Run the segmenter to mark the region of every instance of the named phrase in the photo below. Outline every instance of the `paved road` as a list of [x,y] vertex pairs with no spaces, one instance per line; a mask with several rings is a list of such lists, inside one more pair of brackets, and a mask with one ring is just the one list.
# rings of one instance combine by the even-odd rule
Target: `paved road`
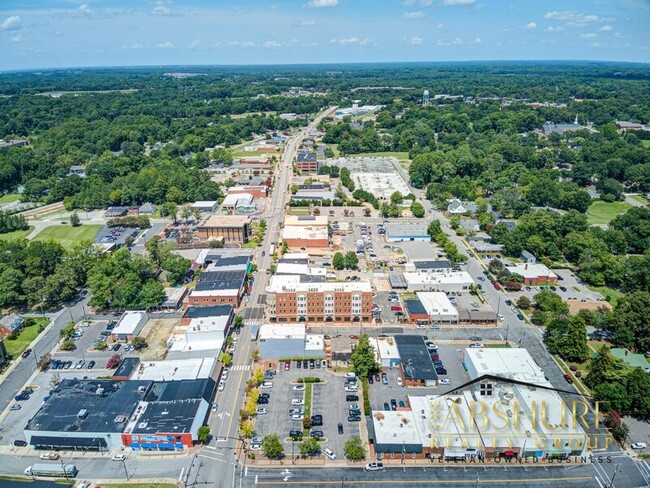
[[87,304],[89,298],[87,298],[72,307],[66,308],[51,317],[54,322],[42,333],[44,334],[30,356],[24,360],[20,360],[12,371],[2,381],[0,385],[0,413],[7,407],[15,395],[24,385],[29,378],[36,369],[36,360],[40,356],[51,351],[59,339],[59,332],[71,319],[75,321],[81,320],[84,316],[84,308]]
[[145,244],[153,237],[161,233],[167,224],[165,219],[151,219],[151,227],[143,234],[137,238],[132,247],[132,253],[144,255],[145,251]]
[[265,236],[260,249],[256,253],[256,261],[258,268],[247,305],[241,315],[246,317],[246,325],[242,328],[225,389],[217,394],[218,412],[212,414],[209,422],[214,438],[213,443],[200,453],[194,467],[186,474],[189,480],[196,479],[197,482],[209,482],[212,486],[223,487],[235,486],[237,471],[241,476],[243,467],[238,465],[235,458],[242,446],[238,441],[238,413],[243,406],[245,384],[250,375],[250,367],[252,360],[252,354],[256,346],[251,340],[250,331],[252,323],[262,323],[264,316],[264,302],[263,298],[269,279],[266,271],[272,263],[272,257],[267,251],[263,257],[260,250],[267,250],[278,240],[280,227],[288,197],[286,189],[289,184],[292,174],[293,161],[302,141],[308,132],[316,127],[322,118],[336,108],[331,108],[319,116],[295,136],[288,140],[282,157],[276,169],[276,179],[270,204],[266,212],[260,217],[267,221]]

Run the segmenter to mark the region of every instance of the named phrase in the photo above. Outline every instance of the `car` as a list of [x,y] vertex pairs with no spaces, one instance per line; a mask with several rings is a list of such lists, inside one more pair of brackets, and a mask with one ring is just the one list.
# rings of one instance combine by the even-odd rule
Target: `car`
[[350,404],[349,407],[349,411],[360,411],[360,409],[359,405],[355,404]]
[[384,470],[384,468],[383,463],[379,462],[372,462],[367,464],[363,467],[364,471],[380,471]]
[[259,397],[257,401],[257,403],[258,405],[267,404],[269,403],[269,398],[263,397]]
[[325,360],[321,360],[321,364],[322,368],[327,368],[327,361]]
[[354,394],[349,394],[351,395],[346,395],[346,401],[349,402],[359,401],[359,396]]
[[302,367],[305,369],[309,368],[308,367],[308,362],[307,360],[303,360],[302,363]]
[[119,343],[115,343],[112,348],[113,351],[116,351],[120,349],[121,348],[121,344]]
[[58,460],[60,457],[60,455],[53,451],[49,451],[51,452],[41,453],[39,456],[40,459],[45,460]]
[[337,429],[338,427],[338,433],[342,435],[344,432],[343,424],[342,423],[338,423]]
[[254,443],[253,442],[250,446],[250,450],[253,451],[260,451],[262,448],[262,444]]
[[443,367],[439,368],[436,368],[436,373],[439,375],[447,375],[447,370]]
[[401,408],[405,408],[406,406],[404,401],[400,400],[398,403],[399,407]]
[[327,457],[332,460],[336,459],[336,455],[331,449],[327,448],[326,447],[323,451],[323,454]]
[[397,403],[395,399],[392,399],[390,400],[391,410],[395,411],[397,408]]
[[381,377],[379,373],[375,374],[374,378],[376,383],[379,383],[381,381]]
[[26,441],[18,439],[13,441],[13,445],[17,447],[25,447],[28,445]]
[[33,349],[29,348],[22,353],[22,358],[25,358],[29,356]]
[[440,381],[439,379],[439,384],[442,385],[448,385],[450,384],[450,380],[448,379],[441,379]]
[[346,385],[344,389],[345,392],[352,392],[356,393],[358,391],[358,387],[355,385]]
[[260,415],[267,414],[267,409],[263,407],[257,407],[256,412],[256,414]]
[[277,371],[273,369],[269,369],[265,371],[264,370],[264,375],[275,376],[277,373]]
[[16,411],[21,409],[22,408],[20,404],[13,404],[10,408],[11,411]]
[[388,383],[388,377],[386,373],[383,373],[381,374],[382,382],[385,385],[389,384]]
[[[260,389],[272,389],[273,387],[273,382],[271,381],[264,381],[260,387]],[[266,377],[265,379],[267,379]]]
[[397,306],[393,305],[395,306],[391,306],[391,311],[401,311],[399,312],[403,311],[402,307],[401,306]]
[[568,291],[567,290],[567,288],[563,286],[560,286],[559,289],[564,292]]
[[319,430],[312,430],[310,433],[310,437],[318,437],[323,438],[324,436],[324,435],[323,431]]
[[262,255],[263,258],[266,254],[265,251],[262,251],[261,255]]
[[558,289],[554,286],[551,286],[549,287],[551,291],[555,291]]
[[479,342],[483,339],[482,338],[481,336],[472,336],[468,339],[471,341],[475,342]]
[[290,409],[289,410],[289,415],[298,414],[304,414],[304,409],[300,408],[292,408]]
[[349,414],[348,418],[348,422],[360,422],[361,420],[361,416],[359,415]]
[[518,319],[522,321],[524,320],[524,318],[523,314],[519,313],[518,312],[517,317]]
[[469,345],[469,348],[483,348],[484,346],[484,344],[477,342],[476,342]]
[[396,380],[398,385],[398,386],[402,386],[403,382],[402,383],[402,379],[399,375]]
[[284,365],[284,369],[285,371],[289,371],[290,370],[290,366],[291,362],[289,361],[285,361]]
[[293,398],[291,404],[293,406],[304,406],[304,400],[300,398]]
[[299,360],[297,360],[296,363],[296,368],[300,369],[301,367],[302,362]]
[[92,361],[89,361],[88,366],[87,368],[89,369],[93,369],[96,363],[94,360],[90,360]]
[[211,408],[211,410],[212,412],[216,412],[218,408],[218,404],[215,402],[213,402]]
[[631,448],[636,450],[641,449],[645,449],[647,448],[647,444],[644,442],[639,442],[631,444]]
[[293,386],[293,390],[296,391],[304,391],[305,389],[305,385],[303,384],[300,384]]
[[83,359],[78,361],[75,369],[80,369],[85,365],[85,361]]
[[442,361],[438,359],[434,360],[433,359],[433,363],[435,367],[444,367],[444,365]]
[[21,393],[28,395],[30,395],[34,393],[34,392],[33,388],[29,387],[27,387],[23,389]]
[[356,380],[356,374],[352,372],[347,372],[349,373],[345,373],[344,377],[348,380]]
[[24,401],[29,400],[30,396],[23,393],[21,393],[15,396],[15,401]]
[[117,454],[110,458],[114,461],[125,461],[126,459],[126,455],[122,454]]
[[294,421],[301,421],[304,419],[304,415],[300,414],[294,414],[291,416],[291,420]]
[[322,415],[315,415],[311,417],[312,426],[322,426],[323,424],[323,419]]
[[225,388],[225,381],[221,380],[218,385],[218,391],[223,391]]
[[571,377],[567,374],[563,374],[563,376],[567,383],[572,384],[573,384],[573,381]]
[[270,399],[270,393],[266,392],[260,393],[259,397]]
[[301,430],[291,430],[289,434],[289,437],[296,439],[297,438],[302,438],[303,436],[303,431]]
[[310,369],[314,369],[315,367],[315,362],[313,359],[309,361],[309,367]]

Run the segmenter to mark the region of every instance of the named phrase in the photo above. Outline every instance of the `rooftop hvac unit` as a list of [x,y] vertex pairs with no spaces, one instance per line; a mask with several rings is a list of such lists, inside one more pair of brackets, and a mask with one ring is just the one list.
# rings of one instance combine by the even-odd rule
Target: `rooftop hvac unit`
[[146,390],[146,386],[142,385],[138,387],[138,392],[140,393],[144,393]]
[[100,387],[98,387],[95,393],[95,394],[99,396],[102,395],[103,395],[104,391],[105,391],[104,388]]
[[138,424],[138,428],[139,428],[143,429],[147,427],[147,422],[141,422]]
[[88,413],[87,409],[82,409],[78,412],[77,417],[80,419],[84,419],[87,417]]

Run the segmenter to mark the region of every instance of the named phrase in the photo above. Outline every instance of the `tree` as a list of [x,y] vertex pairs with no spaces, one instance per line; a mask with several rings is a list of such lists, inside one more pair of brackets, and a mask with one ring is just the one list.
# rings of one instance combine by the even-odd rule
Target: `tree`
[[75,330],[75,323],[73,322],[68,322],[65,327],[62,328],[59,333],[60,337],[67,340],[68,339],[74,334]]
[[397,205],[402,204],[404,200],[404,198],[401,192],[397,191],[396,191],[391,194],[390,199],[391,203]]
[[121,360],[121,356],[118,354],[114,354],[114,355],[110,357],[106,365],[107,370],[108,369],[115,369],[120,364]]
[[417,201],[413,201],[410,208],[411,212],[415,218],[423,218],[425,215],[425,209],[423,205],[419,202]]
[[350,251],[345,254],[344,259],[344,263],[346,268],[353,269],[357,269],[358,265],[358,258],[355,252],[354,251]]
[[601,402],[606,402],[605,406],[600,406],[604,410],[613,410],[625,414],[629,409],[630,401],[624,384],[616,382],[606,382],[598,385],[593,389],[593,395],[595,400]]
[[316,437],[311,437],[301,443],[300,448],[301,455],[304,457],[311,456],[318,456],[321,452],[321,448],[318,441]]
[[336,252],[333,257],[332,261],[332,265],[334,269],[341,270],[345,268],[346,264],[344,255],[340,252]]
[[521,296],[517,301],[517,307],[523,310],[528,310],[531,308],[532,304],[531,300],[527,297],[525,296]]
[[543,312],[549,312],[555,315],[568,314],[568,306],[563,302],[561,297],[556,293],[550,290],[543,290],[535,295],[534,298],[538,309]]
[[77,227],[81,225],[80,219],[78,214],[76,211],[72,213],[70,217],[70,223],[72,227]]
[[374,348],[370,344],[368,334],[362,334],[358,340],[357,346],[351,356],[350,361],[352,362],[354,371],[359,378],[366,378],[369,373],[379,371],[379,365],[376,361]]
[[587,366],[587,369],[589,373],[584,382],[589,387],[593,389],[598,385],[609,381],[614,382],[623,380],[629,374],[630,370],[622,361],[616,358],[611,355],[610,348],[607,344],[603,344],[596,355],[592,356]]
[[252,377],[254,385],[261,385],[264,381],[264,373],[261,368],[257,368],[254,372]]
[[205,445],[209,440],[211,436],[211,431],[209,426],[205,425],[198,427],[197,434],[198,441]]
[[131,341],[131,345],[133,346],[134,350],[139,351],[147,347],[148,347],[147,341],[142,337],[139,336],[135,336]]
[[232,356],[229,354],[221,352],[219,357],[219,361],[226,367],[230,365],[232,361]]
[[182,284],[183,280],[188,274],[190,269],[191,263],[190,261],[177,254],[169,252],[165,256],[162,261],[161,266],[167,273],[168,280],[172,286]]
[[253,436],[254,432],[254,423],[248,420],[242,420],[240,424],[240,434],[245,438],[250,438]]
[[150,258],[156,265],[160,266],[162,259],[162,255],[160,247],[161,239],[159,235],[155,235],[145,243],[145,248],[147,251]]
[[613,316],[613,325],[616,331],[614,341],[618,345],[628,346],[632,345],[642,351],[650,350],[650,321],[647,319],[650,314],[650,292],[637,291],[627,295],[620,300],[615,308]]
[[643,416],[647,416],[650,412],[650,373],[645,372],[640,368],[636,368],[627,376],[627,384],[626,388],[628,397],[630,402],[629,411],[632,415]]
[[46,370],[50,367],[51,361],[51,354],[47,353],[41,355],[38,360],[37,363],[38,368],[41,372],[48,371]]
[[242,316],[236,315],[234,319],[234,325],[236,329],[239,329],[243,326],[244,320]]
[[352,461],[359,461],[365,459],[366,455],[366,450],[360,438],[356,437],[349,440],[344,444],[344,452],[347,458]]
[[282,444],[278,435],[274,433],[265,436],[263,440],[261,448],[265,455],[270,459],[278,459],[283,457],[284,449]]

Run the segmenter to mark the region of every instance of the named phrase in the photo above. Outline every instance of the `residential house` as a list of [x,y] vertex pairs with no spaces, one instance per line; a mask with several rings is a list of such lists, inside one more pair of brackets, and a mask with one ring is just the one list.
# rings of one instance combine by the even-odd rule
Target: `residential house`
[[5,337],[13,334],[17,335],[22,331],[24,326],[24,322],[23,318],[13,313],[12,313],[0,319],[0,337]]

